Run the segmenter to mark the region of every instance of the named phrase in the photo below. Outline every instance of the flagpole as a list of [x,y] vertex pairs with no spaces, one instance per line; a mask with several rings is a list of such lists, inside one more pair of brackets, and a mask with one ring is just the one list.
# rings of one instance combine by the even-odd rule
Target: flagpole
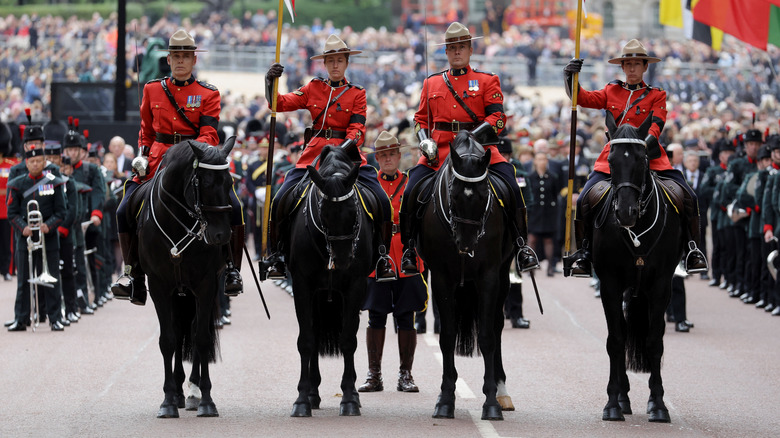
[[[279,78],[274,78],[272,87],[271,108],[269,135],[269,147],[267,160],[268,164],[266,171],[266,177],[265,196],[263,212],[263,224],[261,244],[261,254],[265,255],[267,251],[269,228],[269,223],[272,193],[272,180],[274,175],[273,168],[275,142],[278,88],[278,82]],[[280,63],[280,58],[281,42],[284,10],[283,7],[283,0],[279,0],[277,30],[275,57],[275,63]]]
[[[566,222],[565,229],[565,248],[564,255],[569,257],[571,246],[572,203],[573,193],[573,183],[575,172],[575,156],[577,120],[577,100],[579,88],[578,77],[580,72],[575,72],[572,79],[571,102],[572,100],[571,113],[571,127],[570,132],[569,155],[568,184],[566,209],[565,218]],[[583,0],[578,0],[577,19],[575,37],[575,51],[574,58],[579,60],[580,54],[580,41],[582,22]]]

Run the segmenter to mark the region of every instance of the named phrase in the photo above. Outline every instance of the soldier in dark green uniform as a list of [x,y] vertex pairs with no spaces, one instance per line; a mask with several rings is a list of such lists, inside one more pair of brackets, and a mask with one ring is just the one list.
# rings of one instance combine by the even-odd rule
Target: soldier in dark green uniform
[[[772,163],[764,192],[761,209],[763,228],[764,253],[762,253],[762,257],[765,261],[771,251],[778,249],[778,244],[774,231],[780,229],[780,136],[776,135],[767,139],[771,153]],[[773,315],[780,315],[780,282],[770,276],[766,301],[765,310]]]
[[722,186],[725,177],[729,159],[735,154],[735,145],[727,139],[722,139],[716,143],[717,155],[719,161],[718,165],[708,167],[700,185],[700,194],[703,203],[710,206],[710,226],[712,237],[712,246],[710,259],[711,263],[712,275],[708,286],[716,286],[721,285],[724,290],[727,286],[724,268],[727,254],[731,249],[726,246],[725,226],[727,221],[725,209],[714,201],[720,196],[718,188]]
[[[84,208],[81,217],[77,217],[74,222],[77,226],[86,221],[91,222],[81,241],[77,241],[75,255],[78,271],[76,277],[77,287],[82,290],[85,297],[89,302],[86,275],[86,269],[90,269],[91,276],[94,286],[94,301],[89,305],[93,310],[97,307],[107,288],[99,283],[96,267],[95,254],[90,254],[89,265],[82,268],[85,248],[89,249],[96,248],[100,235],[99,228],[102,222],[103,213],[102,209],[105,198],[106,187],[100,170],[93,164],[83,160],[87,156],[86,142],[83,136],[78,132],[76,126],[72,125],[63,142],[64,154],[70,158],[73,169],[72,178],[90,189],[84,200]],[[80,193],[85,191],[79,189]]]
[[[57,229],[66,216],[66,206],[63,191],[64,181],[52,174],[43,172],[46,161],[44,155],[42,131],[39,126],[29,126],[25,133],[26,140],[35,136],[36,128],[41,131],[40,146],[28,145],[28,150],[25,154],[29,174],[18,176],[9,182],[7,198],[9,220],[14,230],[18,279],[15,313],[16,322],[8,327],[8,331],[24,331],[29,320],[30,312],[30,292],[27,237],[31,237],[35,241],[40,240],[45,246],[48,273],[56,278],[56,282],[50,283],[51,287],[39,286],[38,293],[45,296],[43,312],[48,316],[52,331],[63,331],[59,272],[59,241]],[[33,200],[37,201],[42,218],[38,231],[32,230],[29,224],[28,210],[33,211],[28,203]],[[34,272],[42,273],[43,247],[33,252]],[[27,131],[34,131],[29,136]]]
[[762,242],[763,238],[759,199],[763,199],[763,193],[771,164],[771,154],[767,145],[763,145],[759,150],[757,158],[757,171],[747,174],[737,192],[735,208],[742,209],[748,214],[745,269],[743,294],[740,299],[747,304],[756,304],[760,299],[762,292],[761,278],[763,272],[769,275],[765,262],[762,264]]

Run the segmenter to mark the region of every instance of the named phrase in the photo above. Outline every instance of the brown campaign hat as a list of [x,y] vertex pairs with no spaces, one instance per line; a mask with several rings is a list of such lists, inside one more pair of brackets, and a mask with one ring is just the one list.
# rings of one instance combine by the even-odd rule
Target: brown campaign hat
[[207,52],[207,50],[202,49],[198,49],[192,36],[184,29],[179,29],[170,37],[168,49],[162,50],[171,52],[178,51],[203,52]]
[[400,150],[403,149],[407,149],[412,146],[401,146],[397,138],[389,132],[385,130],[380,133],[375,142],[373,151],[365,151],[368,153],[375,152],[373,153],[396,149]]
[[339,37],[332,33],[328,38],[325,43],[324,49],[322,54],[313,56],[310,59],[314,60],[323,58],[329,55],[342,54],[349,55],[363,53],[359,50],[351,50]]
[[660,58],[649,56],[645,47],[636,39],[631,39],[622,49],[621,56],[608,60],[609,63],[614,64],[619,64],[623,61],[631,59],[635,59],[646,60],[650,63],[661,62]]
[[445,33],[445,42],[437,44],[435,45],[443,45],[461,42],[471,41],[477,39],[484,38],[480,36],[475,37],[471,35],[467,27],[462,24],[458,22],[452,22],[448,28]]

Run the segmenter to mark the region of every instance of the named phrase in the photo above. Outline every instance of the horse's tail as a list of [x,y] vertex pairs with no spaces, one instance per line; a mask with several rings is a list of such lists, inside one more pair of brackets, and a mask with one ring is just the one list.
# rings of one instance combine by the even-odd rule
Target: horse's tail
[[627,327],[626,336],[626,365],[628,370],[638,372],[650,372],[650,360],[647,349],[647,340],[649,329],[648,301],[646,296],[640,294],[634,298],[632,295],[632,288],[626,292],[626,311],[625,311]]
[[337,357],[342,353],[339,341],[342,333],[343,315],[343,294],[334,290],[330,292],[322,290],[317,290],[315,299],[313,317],[313,323],[317,345],[317,353],[321,356],[326,356]]
[[456,341],[456,349],[455,353],[460,356],[472,357],[476,351],[479,355],[479,349],[475,348],[477,343],[478,313],[479,304],[476,288],[474,282],[466,282],[463,287],[457,287],[456,292],[456,319],[457,328]]
[[[181,347],[183,360],[192,361],[195,348],[194,343],[194,335],[196,328],[197,305],[194,296],[188,293],[183,296],[176,294],[173,298],[173,314],[175,327],[183,334]],[[215,362],[219,354],[219,341],[217,323],[217,314],[218,306],[215,301],[209,320],[209,334],[207,355],[205,359],[211,363]]]

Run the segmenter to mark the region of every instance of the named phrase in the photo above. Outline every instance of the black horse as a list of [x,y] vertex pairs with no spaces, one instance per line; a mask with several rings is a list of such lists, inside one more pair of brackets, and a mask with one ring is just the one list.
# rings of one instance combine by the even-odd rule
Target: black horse
[[174,145],[168,150],[153,179],[143,184],[132,193],[128,210],[129,220],[137,221],[139,262],[147,275],[150,294],[154,303],[160,326],[159,346],[164,360],[165,379],[163,388],[165,396],[157,415],[161,418],[178,417],[178,409],[186,406],[182,387],[185,377],[182,360],[191,360],[193,364],[190,382],[194,396],[187,398],[187,409],[194,409],[191,399],[201,393],[200,401],[197,405],[198,416],[219,416],[212,398],[209,365],[218,357],[217,312],[217,295],[219,287],[224,287],[225,248],[230,238],[231,205],[228,192],[232,189],[232,180],[226,160],[233,146],[234,138],[230,138],[222,149],[203,143],[187,141]]
[[665,326],[664,315],[670,300],[673,275],[683,253],[681,218],[661,183],[650,169],[644,139],[652,122],[650,115],[638,129],[626,123],[617,128],[612,114],[608,110],[606,121],[611,140],[608,158],[611,175],[611,185],[600,212],[596,212],[593,236],[593,266],[601,282],[601,297],[608,328],[607,349],[610,360],[610,374],[607,389],[608,401],[603,411],[603,420],[624,421],[624,415],[632,413],[628,394],[630,387],[626,370],[650,373],[649,383],[650,393],[647,409],[650,422],[670,422],[669,413],[663,401],[664,392],[660,373]]
[[[360,308],[366,295],[367,277],[374,269],[378,256],[377,248],[380,241],[370,214],[364,206],[372,204],[369,190],[361,190],[356,183],[360,166],[354,165],[344,150],[326,146],[319,157],[319,171],[310,165],[307,169],[313,186],[305,178],[295,191],[300,204],[290,218],[290,245],[284,245],[292,280],[294,301],[299,328],[298,346],[301,362],[301,372],[298,387],[298,397],[294,403],[291,417],[310,417],[312,409],[318,409],[321,401],[318,390],[321,380],[317,356],[344,356],[344,369],[341,382],[342,398],[340,405],[340,416],[360,416],[360,403],[355,384],[356,378],[354,355],[356,350]],[[382,218],[374,209],[373,218]]]
[[454,418],[456,372],[453,355],[470,356],[474,354],[475,340],[484,359],[485,369],[483,389],[486,399],[483,405],[482,419],[503,420],[502,407],[506,410],[514,410],[504,384],[506,378],[501,356],[501,336],[504,322],[503,305],[509,290],[509,271],[514,251],[510,224],[492,187],[504,183],[489,178],[490,150],[486,151],[468,131],[461,131],[452,142],[451,152],[432,180],[432,195],[425,204],[421,218],[419,246],[420,255],[430,269],[432,290],[439,308],[441,327],[439,343],[443,358],[443,375],[440,394],[432,417],[439,418]]

